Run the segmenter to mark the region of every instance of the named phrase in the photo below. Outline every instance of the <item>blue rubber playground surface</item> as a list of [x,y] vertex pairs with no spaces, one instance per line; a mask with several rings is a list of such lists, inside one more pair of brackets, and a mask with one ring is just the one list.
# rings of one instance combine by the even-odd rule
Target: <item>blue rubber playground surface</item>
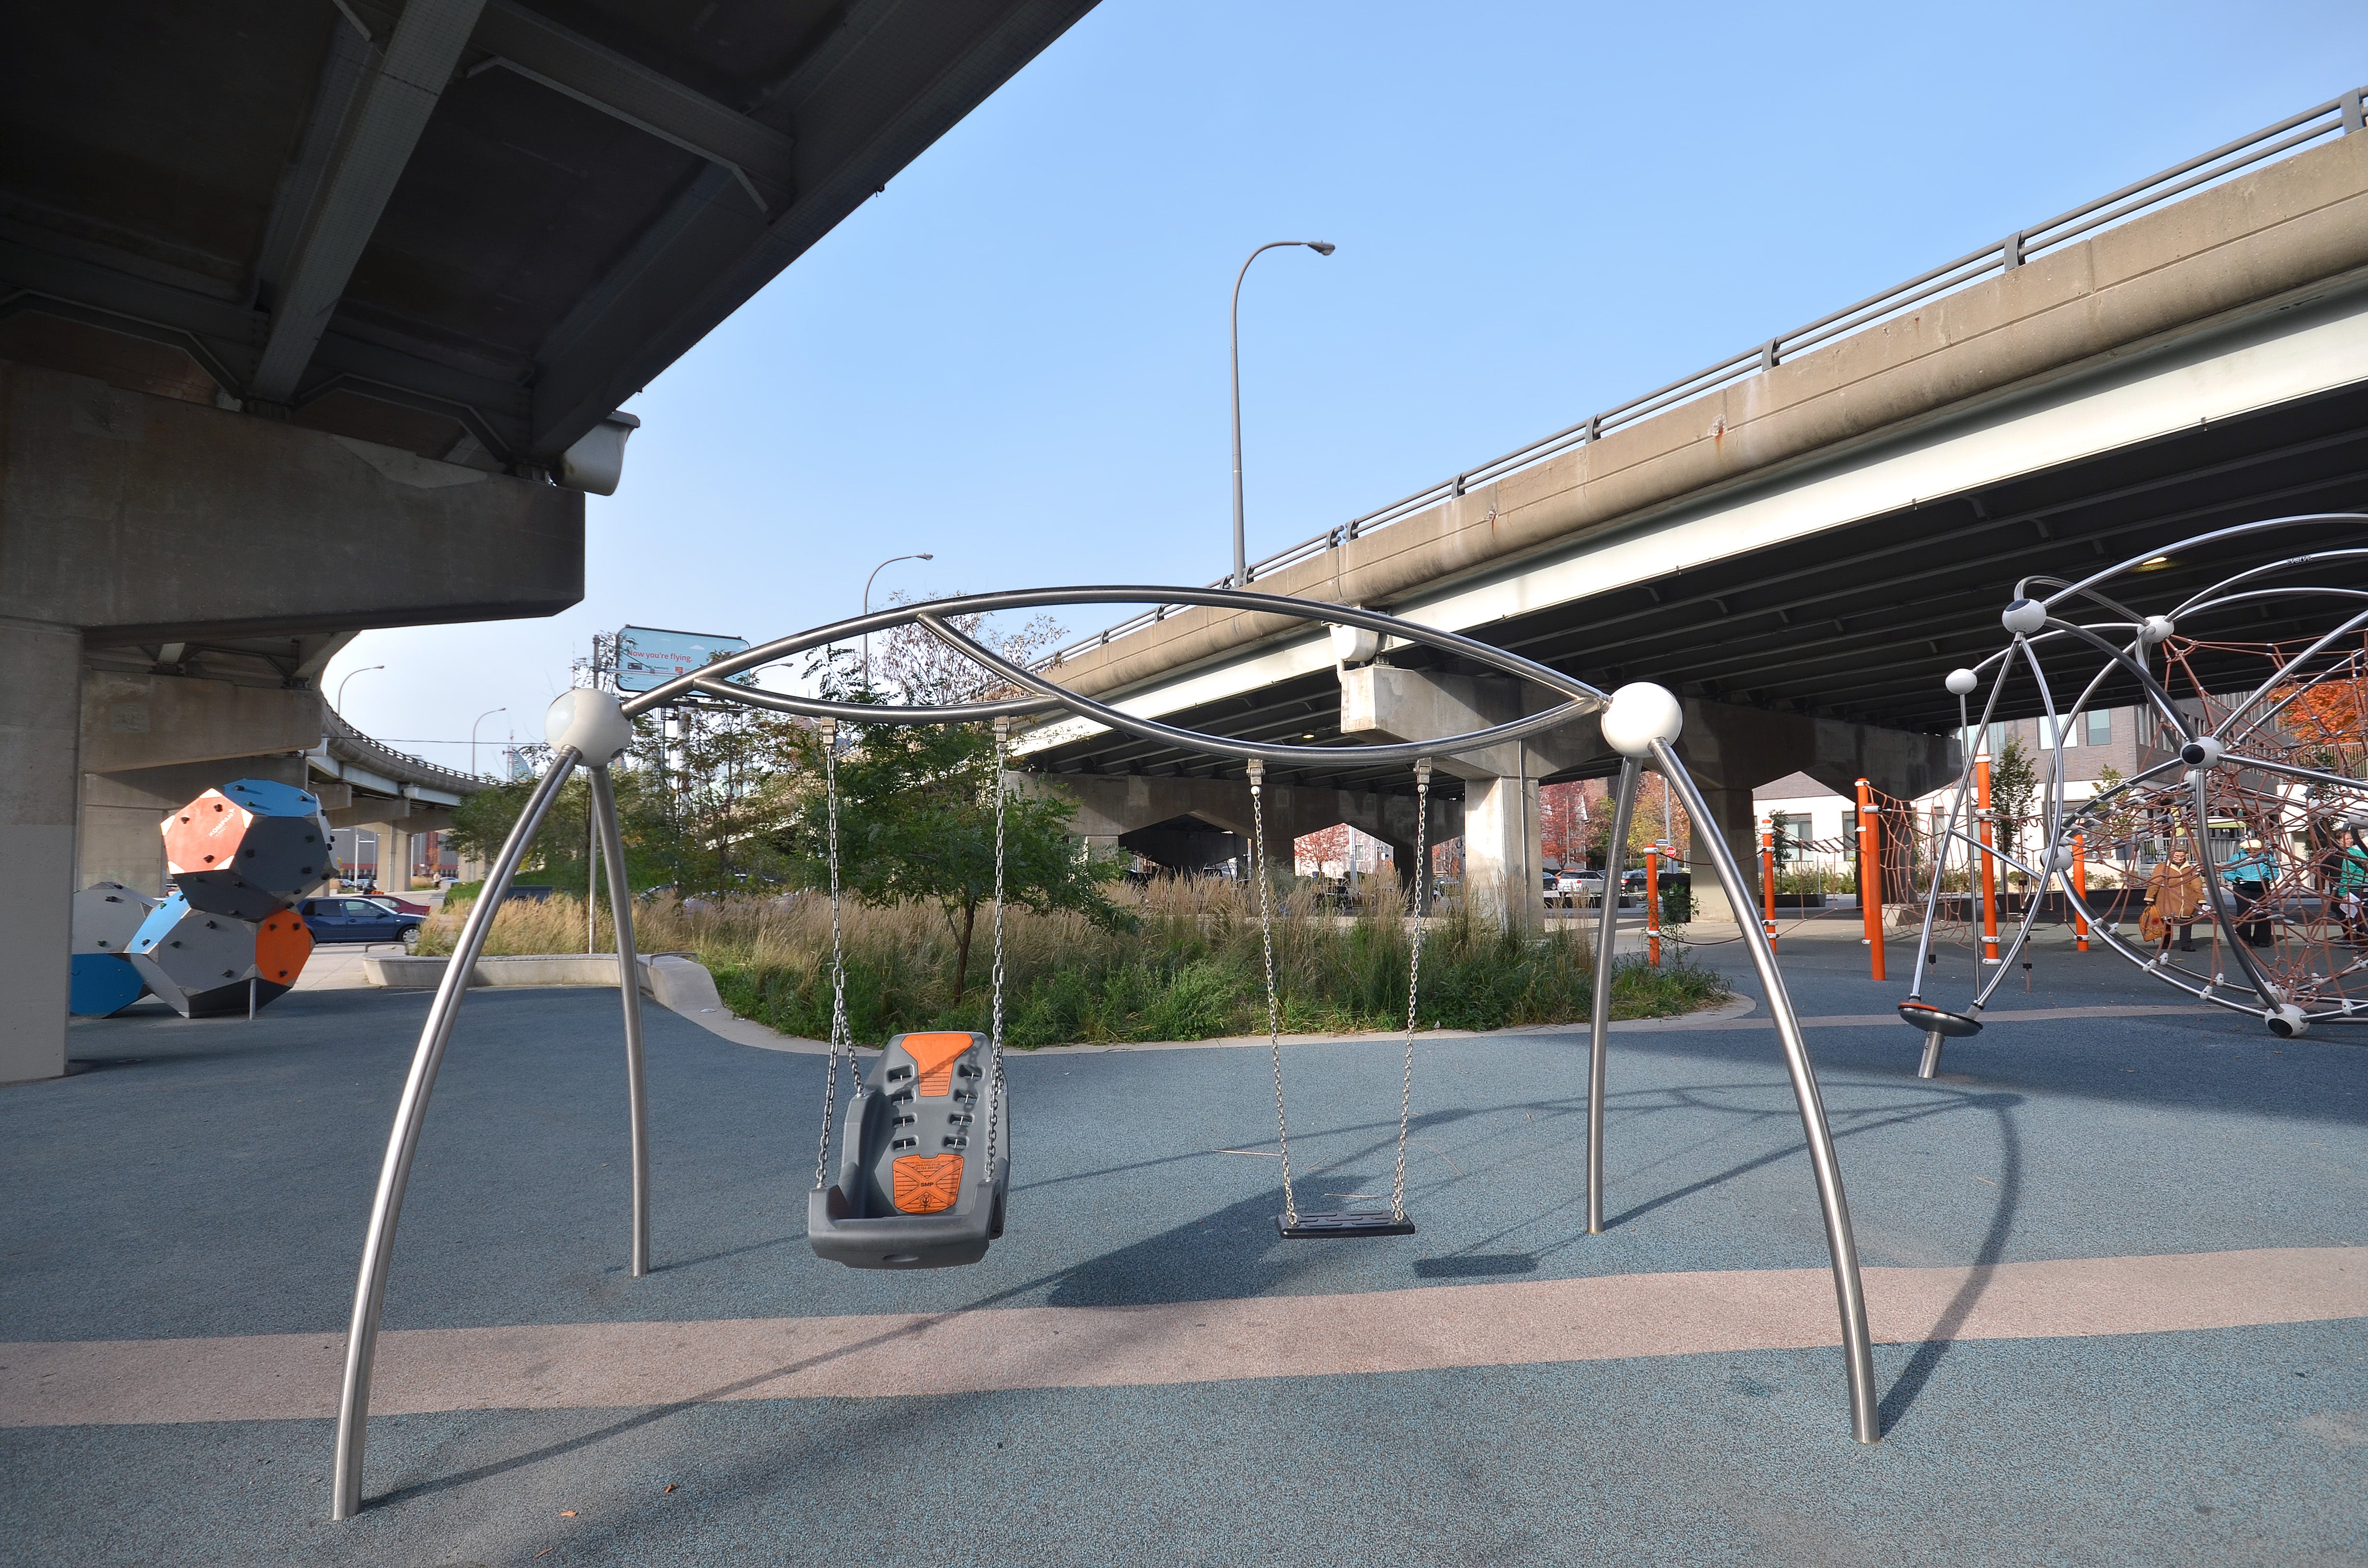
[[[1621,1292],[1672,1275],[1681,1302],[1827,1265],[1798,1121],[1765,1015],[1613,1035],[1607,1233],[1584,1234],[1585,1029],[1428,1039],[1418,1047],[1406,1185],[1415,1236],[1369,1242],[1281,1242],[1272,1085],[1263,1048],[1049,1051],[1013,1059],[1016,1161],[1009,1233],[977,1267],[915,1274],[860,1273],[816,1261],[803,1240],[824,1080],[821,1058],[743,1047],[650,1007],[655,1273],[627,1278],[623,1075],[614,992],[507,989],[472,994],[446,1060],[404,1213],[384,1326],[426,1356],[413,1408],[372,1420],[362,1516],[326,1520],[333,1424],[292,1360],[287,1394],[199,1377],[181,1404],[139,1404],[211,1357],[258,1368],[341,1341],[371,1187],[427,998],[361,991],[294,992],[253,1024],[135,1015],[75,1027],[73,1077],[0,1092],[0,1562],[33,1563],[702,1564],[803,1563],[2368,1563],[2368,1032],[2287,1040],[2150,985],[2112,955],[2053,946],[1998,999],[1998,1024],[1916,1080],[1919,1037],[1899,1023],[1829,1022],[1809,1028],[1870,1280],[1942,1281],[1937,1332],[1876,1346],[1886,1434],[1873,1449],[1850,1438],[1839,1352],[1827,1343],[1759,1344],[1713,1309],[1660,1323]],[[1290,1045],[1293,1165],[1304,1208],[1375,1203],[1393,1179],[1400,1053],[1393,1040]],[[765,1324],[882,1319],[810,1393],[703,1382],[705,1361]],[[1789,938],[1782,957],[1804,1015],[1850,1020],[1886,1012],[1906,987],[1868,983],[1853,932]],[[2107,1291],[2096,1318],[2057,1321],[2055,1279],[2117,1259],[2140,1280],[2173,1255],[2238,1283],[2207,1301],[2170,1288]],[[1033,1370],[979,1388],[899,1313],[987,1336]],[[520,1407],[505,1379],[685,1391],[654,1402]],[[1176,1361],[1201,1310],[1263,1328],[1234,1369]],[[628,1347],[597,1365],[520,1365],[519,1344],[591,1345]],[[1463,1347],[1535,1331],[1538,1353],[1477,1364]],[[1556,1349],[1630,1334],[1674,1336],[1652,1355]],[[1933,998],[1963,997],[1967,964],[1952,954]],[[439,1374],[435,1346],[494,1347]],[[1052,1335],[1085,1328],[1071,1378]],[[108,1380],[148,1353],[165,1373]]]

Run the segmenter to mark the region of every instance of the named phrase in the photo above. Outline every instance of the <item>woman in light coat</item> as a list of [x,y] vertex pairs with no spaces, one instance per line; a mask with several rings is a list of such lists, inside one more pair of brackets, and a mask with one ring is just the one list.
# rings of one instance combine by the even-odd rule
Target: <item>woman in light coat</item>
[[2173,847],[2168,859],[2157,866],[2149,878],[2146,903],[2161,922],[2160,957],[2169,954],[2172,926],[2179,926],[2181,951],[2193,951],[2192,932],[2194,919],[2203,902],[2205,890],[2202,870],[2190,860],[2188,848],[2182,844]]

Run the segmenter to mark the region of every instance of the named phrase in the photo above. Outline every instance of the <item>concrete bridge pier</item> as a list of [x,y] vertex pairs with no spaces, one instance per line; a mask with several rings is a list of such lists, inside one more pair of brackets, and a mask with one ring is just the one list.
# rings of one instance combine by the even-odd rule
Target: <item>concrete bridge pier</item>
[[0,860],[10,887],[0,902],[0,995],[7,999],[0,1018],[0,1084],[56,1076],[64,1072],[64,1030],[69,984],[70,913],[74,883],[82,639],[76,628],[0,617]]
[[[1848,796],[1861,776],[1895,794],[1913,797],[1954,777],[1953,744],[1945,738],[1696,698],[1684,699],[1685,725],[1676,748],[1705,796],[1713,822],[1745,868],[1752,868],[1759,845],[1753,788],[1800,770]],[[1538,929],[1543,918],[1537,786],[1543,777],[1611,773],[1618,765],[1591,720],[1559,731],[1467,756],[1439,758],[1439,769],[1463,780],[1466,897],[1524,929]],[[1383,739],[1410,739],[1463,733],[1511,720],[1554,699],[1508,677],[1459,676],[1372,665],[1341,671],[1343,732]],[[1698,909],[1706,919],[1733,918],[1725,895],[1705,865],[1692,880]]]
[[[1557,732],[1461,756],[1440,756],[1435,769],[1465,784],[1461,824],[1464,848],[1463,892],[1469,907],[1520,930],[1540,930],[1544,917],[1538,791],[1541,778],[1592,764],[1611,756],[1590,721]],[[1395,668],[1376,664],[1340,670],[1342,733],[1397,742],[1462,733],[1511,721],[1554,699],[1509,677],[1466,676]]]
[[[1721,834],[1748,876],[1757,876],[1758,821],[1753,789],[1799,771],[1848,798],[1861,777],[1891,794],[1912,798],[1939,787],[1956,776],[1955,743],[1947,737],[1692,698],[1684,699],[1685,724],[1677,749],[1712,811],[1713,827]],[[1735,914],[1710,867],[1696,854],[1692,884],[1698,915],[1709,919],[1734,919]],[[1759,918],[1755,909],[1744,912],[1743,919]]]
[[314,682],[336,638],[357,628],[552,613],[582,597],[582,494],[192,402],[0,359],[0,862],[9,881],[0,904],[0,1084],[55,1077],[65,1073],[72,893],[83,881],[107,876],[153,893],[163,890],[159,814],[209,787],[245,775],[307,783],[305,754],[324,745],[324,711]]
[[[1253,821],[1247,784],[1243,779],[1155,776],[1013,774],[1009,777],[1024,790],[1064,793],[1079,808],[1071,826],[1093,848],[1125,848],[1172,869],[1191,870],[1221,864],[1246,850]],[[1417,801],[1408,796],[1279,783],[1270,775],[1266,792],[1266,853],[1270,864],[1288,868],[1296,838],[1345,823],[1391,846],[1402,886],[1413,878]],[[1428,842],[1433,845],[1464,833],[1463,802],[1433,798]]]

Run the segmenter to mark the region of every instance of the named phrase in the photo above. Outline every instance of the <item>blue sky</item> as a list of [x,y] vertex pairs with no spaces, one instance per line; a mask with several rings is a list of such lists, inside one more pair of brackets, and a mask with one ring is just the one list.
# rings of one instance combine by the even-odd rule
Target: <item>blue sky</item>
[[344,711],[370,733],[463,768],[472,718],[498,706],[484,734],[539,736],[542,710],[596,631],[632,623],[766,638],[855,612],[866,574],[886,555],[935,551],[881,574],[881,595],[1089,582],[1208,582],[1231,565],[1225,305],[1241,257],[1268,239],[1330,239],[1339,252],[1271,251],[1253,267],[1241,307],[1249,551],[1254,559],[2368,79],[2368,6],[2350,4],[1662,6],[1604,10],[1577,6],[1107,1],[629,405],[641,418],[618,496],[588,501],[586,600],[553,619],[365,633],[331,665],[326,688],[357,668]]

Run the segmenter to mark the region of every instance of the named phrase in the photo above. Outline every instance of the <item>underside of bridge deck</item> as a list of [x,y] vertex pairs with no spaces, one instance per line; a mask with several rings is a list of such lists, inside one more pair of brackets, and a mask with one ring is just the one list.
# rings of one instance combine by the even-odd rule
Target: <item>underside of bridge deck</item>
[[[1470,629],[1468,634],[1609,688],[1628,681],[1654,680],[1699,701],[1937,734],[1954,730],[1959,716],[1941,677],[1999,649],[1999,613],[2026,576],[2073,580],[2167,541],[2260,518],[2317,511],[2368,510],[2368,385],[2358,385],[1961,494],[1943,496],[1774,546],[1744,551],[1640,584]],[[1163,716],[1166,722],[1246,739],[1356,744],[1340,732],[1340,682],[1326,669]],[[1039,752],[1031,764],[1053,774],[1238,778],[1240,765],[1212,763],[1156,743],[1104,732]],[[2248,563],[2276,559],[2296,548],[2295,536],[2268,534],[2178,556],[2145,575],[2149,613]],[[1347,748],[1338,766],[1284,769],[1280,778],[1333,789],[1412,793],[1408,768],[1360,767]],[[2195,632],[2252,642],[2316,634],[2323,626],[2267,607]],[[1479,675],[1429,649],[1401,649],[1383,655],[1397,667]],[[1546,780],[1611,774],[1618,759],[1601,756],[1546,774]],[[1998,717],[2030,717],[2038,710],[2027,686],[2003,701]],[[2241,653],[2198,653],[2199,672],[2244,667]],[[2067,648],[2046,655],[2066,669],[2093,670],[2095,658]],[[2099,705],[2128,705],[2137,694],[2126,680],[2105,686]],[[1453,795],[1462,785],[1443,777],[1434,787]]]

